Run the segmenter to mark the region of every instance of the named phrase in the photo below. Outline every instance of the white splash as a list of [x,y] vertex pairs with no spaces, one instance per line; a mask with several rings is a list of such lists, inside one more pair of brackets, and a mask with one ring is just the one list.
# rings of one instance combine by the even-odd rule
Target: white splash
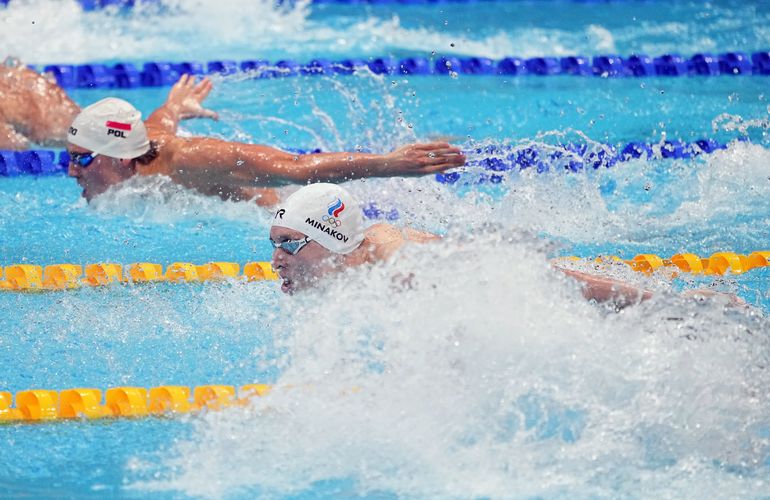
[[[550,268],[536,240],[512,232],[494,232],[405,251],[390,264],[347,273],[319,291],[285,298],[278,310],[281,328],[273,334],[285,351],[283,374],[274,392],[246,409],[210,414],[194,421],[194,437],[160,454],[161,466],[133,462],[127,473],[135,479],[131,487],[147,491],[171,490],[213,498],[235,495],[281,496],[314,488],[317,481],[345,480],[350,494],[385,492],[407,497],[552,496],[604,496],[649,489],[677,496],[699,496],[715,484],[729,497],[767,489],[764,485],[731,469],[759,470],[770,451],[764,431],[770,423],[765,410],[770,398],[767,321],[752,312],[727,310],[720,302],[690,302],[663,291],[652,301],[615,314],[584,302],[574,283]],[[399,284],[411,272],[410,287]]]
[[160,224],[193,219],[205,219],[216,217],[228,220],[241,221],[263,225],[272,218],[268,211],[251,201],[231,202],[204,195],[175,183],[169,177],[159,176],[135,176],[120,184],[113,186],[104,193],[94,198],[89,204],[90,208],[103,215],[118,215],[127,217],[139,223],[144,222]]

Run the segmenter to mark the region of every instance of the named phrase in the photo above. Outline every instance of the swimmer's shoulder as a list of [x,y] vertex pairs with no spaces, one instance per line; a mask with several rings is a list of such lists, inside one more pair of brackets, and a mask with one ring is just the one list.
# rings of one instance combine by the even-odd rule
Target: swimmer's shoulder
[[407,241],[421,243],[442,239],[435,234],[419,231],[409,227],[401,228],[385,223],[379,223],[371,226],[366,230],[365,238],[367,243],[371,245],[372,251],[377,259],[387,259]]

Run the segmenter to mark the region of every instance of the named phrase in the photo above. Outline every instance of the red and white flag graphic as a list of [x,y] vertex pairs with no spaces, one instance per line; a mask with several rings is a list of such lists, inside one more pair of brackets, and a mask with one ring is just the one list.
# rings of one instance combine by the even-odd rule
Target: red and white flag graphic
[[107,121],[106,123],[106,127],[125,131],[131,131],[131,125],[127,123],[124,123],[112,121]]

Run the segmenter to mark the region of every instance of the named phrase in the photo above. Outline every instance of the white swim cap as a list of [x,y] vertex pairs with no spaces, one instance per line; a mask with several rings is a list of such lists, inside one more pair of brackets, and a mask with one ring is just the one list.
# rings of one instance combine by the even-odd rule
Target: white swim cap
[[271,225],[284,227],[301,232],[332,252],[340,254],[350,253],[360,245],[364,237],[362,212],[358,203],[346,190],[337,185],[326,183],[316,183],[301,188],[286,199],[279,207]]
[[141,113],[129,103],[123,100],[115,98],[105,98],[83,109],[74,120],[68,131],[68,142],[102,155],[120,159],[132,159],[141,156],[149,151],[150,146],[145,126],[141,119]]

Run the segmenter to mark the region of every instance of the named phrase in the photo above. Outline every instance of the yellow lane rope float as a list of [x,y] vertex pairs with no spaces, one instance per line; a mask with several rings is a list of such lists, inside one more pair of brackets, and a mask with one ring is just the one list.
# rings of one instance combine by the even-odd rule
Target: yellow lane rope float
[[141,387],[120,387],[107,389],[103,400],[101,390],[92,388],[77,388],[58,391],[40,389],[20,391],[13,398],[10,392],[0,391],[0,423],[55,421],[73,419],[95,419],[128,417],[165,416],[198,412],[202,410],[215,411],[223,408],[244,405],[253,397],[263,396],[270,391],[271,386],[264,384],[251,384],[240,387],[237,392],[235,386],[221,385],[207,385],[195,387],[192,391],[188,386],[161,386],[148,389]]
[[[640,254],[627,261],[617,256],[602,256],[594,258],[594,262],[619,262],[630,266],[632,270],[648,274],[661,270],[698,274],[712,275],[741,274],[756,268],[770,266],[770,251],[756,251],[748,255],[738,254],[731,252],[718,252],[706,258],[690,253],[682,253],[674,255],[669,258],[663,258],[654,254]],[[585,260],[571,255],[557,260],[574,261]]]
[[73,264],[54,264],[43,267],[38,265],[26,264],[11,265],[0,269],[0,290],[20,291],[43,290],[61,290],[77,288],[84,286],[102,286],[117,283],[170,282],[196,282],[219,281],[230,279],[241,279],[250,281],[265,280],[276,280],[277,276],[269,262],[251,262],[244,265],[242,272],[240,264],[229,262],[213,262],[201,265],[184,262],[177,262],[168,266],[164,272],[161,264],[151,263],[134,263],[125,268],[120,264],[109,263],[89,264],[84,266]]
[[[164,271],[161,265],[156,263],[134,263],[124,268],[121,264],[109,263],[88,264],[84,266],[73,264],[56,264],[43,266],[28,264],[20,264],[0,267],[0,291],[66,290],[87,286],[102,286],[119,283],[124,284],[155,282],[185,283],[231,280],[276,280],[277,276],[269,262],[249,262],[242,267],[236,262],[212,262],[201,265],[184,262],[177,262],[168,266]],[[706,258],[690,253],[680,253],[667,258],[652,254],[640,254],[628,260],[615,256],[601,256],[594,259],[599,262],[619,262],[627,264],[635,271],[649,274],[658,270],[710,275],[741,274],[756,268],[768,266],[770,261],[770,251],[756,251],[746,255],[729,252],[718,252]],[[579,257],[572,256],[555,259],[568,261],[585,260]]]

